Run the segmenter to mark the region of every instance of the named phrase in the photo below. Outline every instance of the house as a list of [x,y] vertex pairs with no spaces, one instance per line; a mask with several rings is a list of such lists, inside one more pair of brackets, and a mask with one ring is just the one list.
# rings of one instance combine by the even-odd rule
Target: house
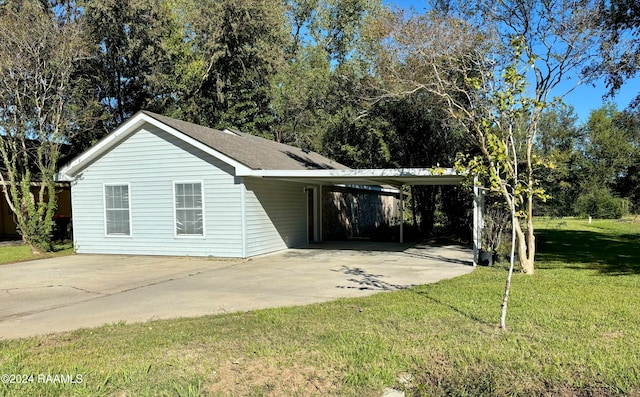
[[327,192],[336,192],[336,187],[417,184],[458,184],[463,178],[450,169],[385,169],[363,170],[351,169],[316,153],[232,130],[220,131],[145,111],[141,111],[60,170],[60,178],[70,181],[73,213],[74,244],[77,252],[84,253],[241,257],[249,257],[322,240],[322,203],[323,185]]

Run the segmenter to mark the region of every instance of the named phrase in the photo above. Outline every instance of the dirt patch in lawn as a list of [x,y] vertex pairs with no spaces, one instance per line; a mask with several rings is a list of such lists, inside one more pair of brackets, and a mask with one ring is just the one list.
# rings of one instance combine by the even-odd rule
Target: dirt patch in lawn
[[204,386],[204,391],[217,395],[229,396],[234,395],[261,395],[273,397],[288,396],[316,396],[335,395],[339,390],[340,379],[338,373],[323,372],[315,368],[296,364],[286,364],[280,365],[265,359],[254,359],[250,361],[241,360],[225,363],[219,366],[217,370],[211,374]]

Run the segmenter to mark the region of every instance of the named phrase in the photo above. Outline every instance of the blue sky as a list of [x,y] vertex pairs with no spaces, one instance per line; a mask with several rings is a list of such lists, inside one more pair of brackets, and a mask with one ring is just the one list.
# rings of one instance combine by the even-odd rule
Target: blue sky
[[[581,122],[586,122],[591,111],[599,108],[605,103],[602,98],[607,91],[603,81],[599,81],[594,84],[590,84],[579,86],[564,98],[564,102],[574,106],[576,114]],[[627,81],[620,91],[612,100],[616,103],[619,110],[625,109],[640,91],[640,77]],[[419,12],[425,12],[427,1],[421,0],[383,0],[384,4],[405,9],[412,7]],[[562,87],[558,87],[557,92],[551,92],[556,95],[564,94]]]

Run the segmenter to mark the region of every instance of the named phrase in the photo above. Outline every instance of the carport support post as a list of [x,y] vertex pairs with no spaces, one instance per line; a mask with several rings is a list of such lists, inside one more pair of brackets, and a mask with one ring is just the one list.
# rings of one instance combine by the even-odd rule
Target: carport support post
[[399,190],[399,195],[400,217],[399,238],[399,242],[402,243],[404,242],[404,232],[403,228],[404,220],[404,200],[403,189],[403,185],[400,185]]
[[473,209],[473,265],[477,267],[479,259],[479,251],[481,247],[481,241],[484,216],[484,195],[476,175],[473,182],[473,190],[474,194]]

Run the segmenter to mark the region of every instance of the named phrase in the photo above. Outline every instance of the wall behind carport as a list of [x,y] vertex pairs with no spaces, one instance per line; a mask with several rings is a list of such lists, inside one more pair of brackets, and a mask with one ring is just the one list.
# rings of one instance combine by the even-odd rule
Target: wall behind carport
[[294,247],[304,246],[307,242],[307,195],[304,184],[275,180],[267,180],[259,178],[245,178],[245,200],[246,256],[252,256]]
[[322,194],[322,239],[328,241],[335,241],[364,238],[377,238],[393,240],[392,228],[400,224],[400,209],[399,200],[395,195],[378,190],[357,189],[353,188],[336,186],[324,186]]

